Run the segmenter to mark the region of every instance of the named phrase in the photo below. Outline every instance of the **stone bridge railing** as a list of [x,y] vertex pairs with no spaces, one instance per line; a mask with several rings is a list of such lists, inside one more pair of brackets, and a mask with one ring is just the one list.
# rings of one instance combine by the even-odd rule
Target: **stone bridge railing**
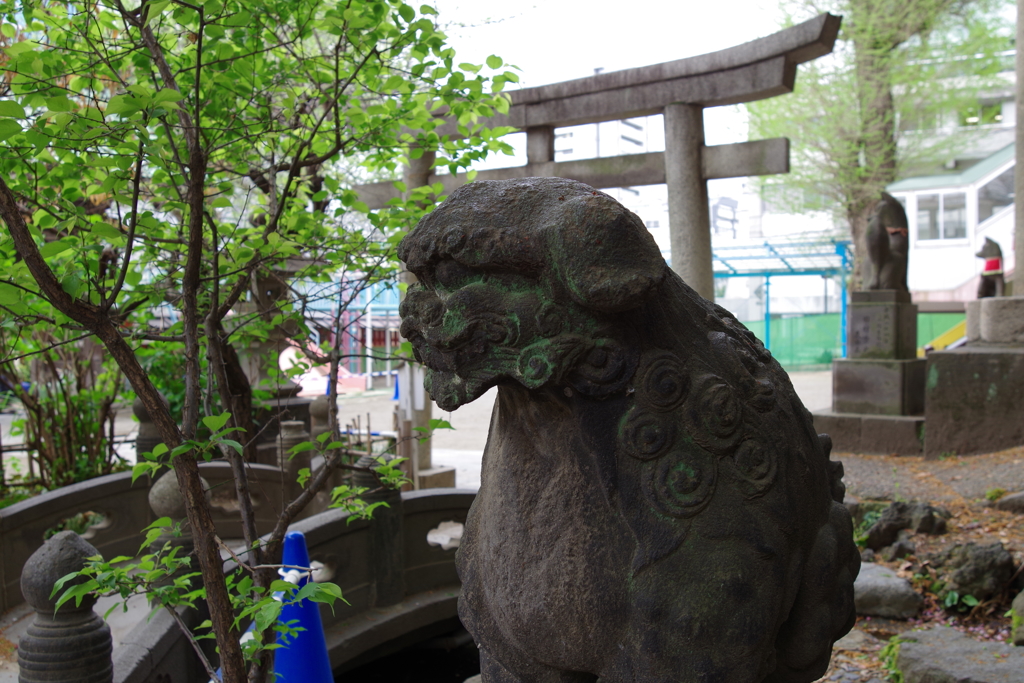
[[[148,495],[153,482],[146,476],[132,484],[130,471],[100,477],[45,493],[0,510],[0,614],[23,602],[19,581],[23,564],[43,544],[45,532],[84,512],[99,513],[103,518],[100,523],[88,529],[83,535],[105,557],[124,555],[133,556],[138,552],[142,537],[139,531],[157,518],[149,506]],[[230,466],[225,462],[200,463],[201,474],[211,486],[213,512],[219,535],[226,539],[243,537]],[[281,468],[253,463],[248,470],[259,532],[267,533],[272,529],[282,505],[283,478]],[[307,515],[325,509],[315,501]]]
[[[454,563],[455,548],[445,549],[427,542],[427,534],[445,522],[464,522],[476,492],[455,489],[434,489],[405,493],[390,499],[390,508],[378,508],[373,520],[348,523],[348,514],[332,509],[293,524],[291,529],[305,533],[311,561],[324,563],[331,581],[341,586],[346,603],[320,606],[332,669],[338,674],[422,640],[454,630],[458,626],[456,604],[461,589]],[[164,612],[159,612],[113,653],[114,683],[206,683],[205,673],[174,621]],[[186,622],[196,625],[200,619],[194,614],[183,613]]]

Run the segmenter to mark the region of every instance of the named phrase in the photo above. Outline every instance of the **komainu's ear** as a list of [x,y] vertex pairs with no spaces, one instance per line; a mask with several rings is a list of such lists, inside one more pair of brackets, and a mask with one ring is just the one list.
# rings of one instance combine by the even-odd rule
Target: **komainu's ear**
[[585,307],[607,312],[617,312],[637,307],[651,290],[665,277],[667,266],[653,238],[636,215],[626,210],[611,197],[597,192],[566,200],[561,225],[549,226],[548,245],[553,252],[552,264],[558,271],[557,275],[573,299]]

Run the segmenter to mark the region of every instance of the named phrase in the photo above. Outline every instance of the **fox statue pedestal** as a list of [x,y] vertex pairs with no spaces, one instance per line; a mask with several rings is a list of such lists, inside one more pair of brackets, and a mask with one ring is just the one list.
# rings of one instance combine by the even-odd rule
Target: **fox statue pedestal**
[[836,450],[863,453],[921,455],[923,448],[923,433],[926,359],[916,357],[917,306],[911,302],[909,292],[897,290],[873,290],[852,293],[848,316],[847,346],[849,358],[833,360],[833,411],[814,414],[815,429],[831,434]]
[[984,298],[967,306],[967,344],[959,348],[933,352],[928,355],[926,399],[926,415],[928,426],[924,443],[926,459],[938,458],[944,454],[966,455],[996,451],[1024,444],[1024,296]]

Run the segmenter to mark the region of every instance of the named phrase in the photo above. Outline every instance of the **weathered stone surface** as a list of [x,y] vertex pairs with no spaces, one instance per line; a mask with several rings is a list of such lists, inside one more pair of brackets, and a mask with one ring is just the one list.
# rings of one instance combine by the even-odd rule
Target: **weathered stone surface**
[[876,454],[910,456],[919,456],[923,454],[924,430],[924,418],[920,416],[888,415],[870,415],[821,411],[813,414],[815,429],[820,433],[827,433],[832,437],[835,451],[863,454]]
[[[73,531],[64,531],[53,536],[29,558],[22,571],[21,584],[25,599],[37,612],[32,624],[18,642],[19,683],[111,683],[113,674],[111,655],[112,641],[109,627],[92,610],[96,598],[87,595],[78,606],[72,599],[55,611],[55,606],[63,590],[51,597],[51,592],[57,580],[82,568],[87,558],[99,554],[94,547]],[[84,576],[65,583],[64,589],[84,582]]]
[[606,195],[572,180],[535,179],[467,184],[421,222],[400,246],[400,257],[419,278],[402,305],[402,331],[428,368],[427,387],[443,409],[455,409],[497,384],[499,391],[478,492],[457,557],[461,580],[460,617],[480,646],[484,681],[539,680],[736,680],[809,681],[826,671],[831,647],[854,623],[852,583],[859,566],[838,463],[829,462],[830,440],[814,436],[812,424],[781,367],[729,313],[702,299],[669,270],[641,220]]
[[969,342],[978,342],[981,338],[981,301],[979,300],[965,302],[966,328],[966,335]]
[[1024,647],[1024,591],[1021,591],[1014,599],[1012,605],[1013,614],[1012,625],[1012,633],[1011,637],[1014,645]]
[[836,359],[833,363],[833,411],[837,413],[851,413],[889,415],[919,415],[925,411],[924,396],[926,359],[901,360]]
[[938,626],[927,630],[910,632],[900,635],[908,641],[900,644],[896,665],[903,673],[905,683],[1021,683],[1024,667],[1024,650],[1014,648],[1004,643],[988,641],[978,641],[950,627]]
[[933,555],[928,558],[933,566],[941,567],[940,576],[946,583],[945,591],[956,591],[962,596],[971,595],[980,600],[988,599],[1004,590],[1013,576],[1015,565],[1013,557],[1001,543],[982,545],[967,543]]
[[856,612],[861,615],[900,619],[907,619],[915,616],[923,603],[923,598],[912,587],[908,581],[897,576],[892,570],[877,564],[870,563],[863,565],[854,585]]
[[946,532],[946,519],[950,516],[949,512],[921,502],[906,503],[902,502],[894,502],[885,509],[880,518],[868,529],[867,547],[877,551],[896,542],[902,529],[910,529],[916,533],[941,534]]
[[1024,492],[1018,492],[1005,495],[999,499],[994,503],[994,507],[1001,510],[1008,511],[1020,514],[1024,514]]
[[[171,470],[163,474],[153,485],[149,492],[148,497],[150,507],[158,517],[168,517],[176,521],[186,518],[185,500],[179,489],[176,476]],[[201,482],[206,493],[207,501],[210,502],[210,483],[201,477]]]
[[849,309],[849,324],[847,333],[848,357],[854,359],[903,360],[916,358],[917,305],[910,303],[909,292],[896,290],[852,291]]
[[984,298],[981,303],[980,330],[981,341],[991,343],[1024,344],[1024,296],[1009,296]]
[[927,357],[925,457],[931,459],[950,453],[961,455],[988,453],[1024,444],[1024,347],[970,345],[956,349],[931,352]]
[[889,562],[906,557],[916,552],[916,547],[909,537],[909,532],[903,529],[899,534],[895,542],[881,550],[880,554],[883,560]]

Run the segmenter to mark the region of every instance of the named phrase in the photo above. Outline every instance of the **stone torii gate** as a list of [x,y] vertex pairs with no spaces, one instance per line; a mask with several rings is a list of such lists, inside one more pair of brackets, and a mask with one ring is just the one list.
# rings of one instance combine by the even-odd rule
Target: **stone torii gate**
[[[476,179],[500,179],[537,176],[576,179],[597,188],[666,184],[673,269],[704,298],[713,299],[713,277],[707,179],[786,173],[789,169],[789,142],[786,137],[711,147],[704,144],[703,108],[749,102],[792,92],[798,65],[832,52],[842,18],[826,14],[760,39],[714,53],[512,92],[509,112],[480,120],[486,127],[511,126],[527,133],[527,165],[479,172]],[[659,114],[664,114],[666,151],[561,162],[554,161],[555,128]],[[466,182],[465,175],[432,175],[432,154],[425,154],[405,170],[405,181],[409,188],[441,182],[447,194]],[[356,187],[361,199],[372,208],[382,208],[389,199],[400,195],[391,182]],[[457,125],[449,122],[437,130],[438,134],[457,135]]]

